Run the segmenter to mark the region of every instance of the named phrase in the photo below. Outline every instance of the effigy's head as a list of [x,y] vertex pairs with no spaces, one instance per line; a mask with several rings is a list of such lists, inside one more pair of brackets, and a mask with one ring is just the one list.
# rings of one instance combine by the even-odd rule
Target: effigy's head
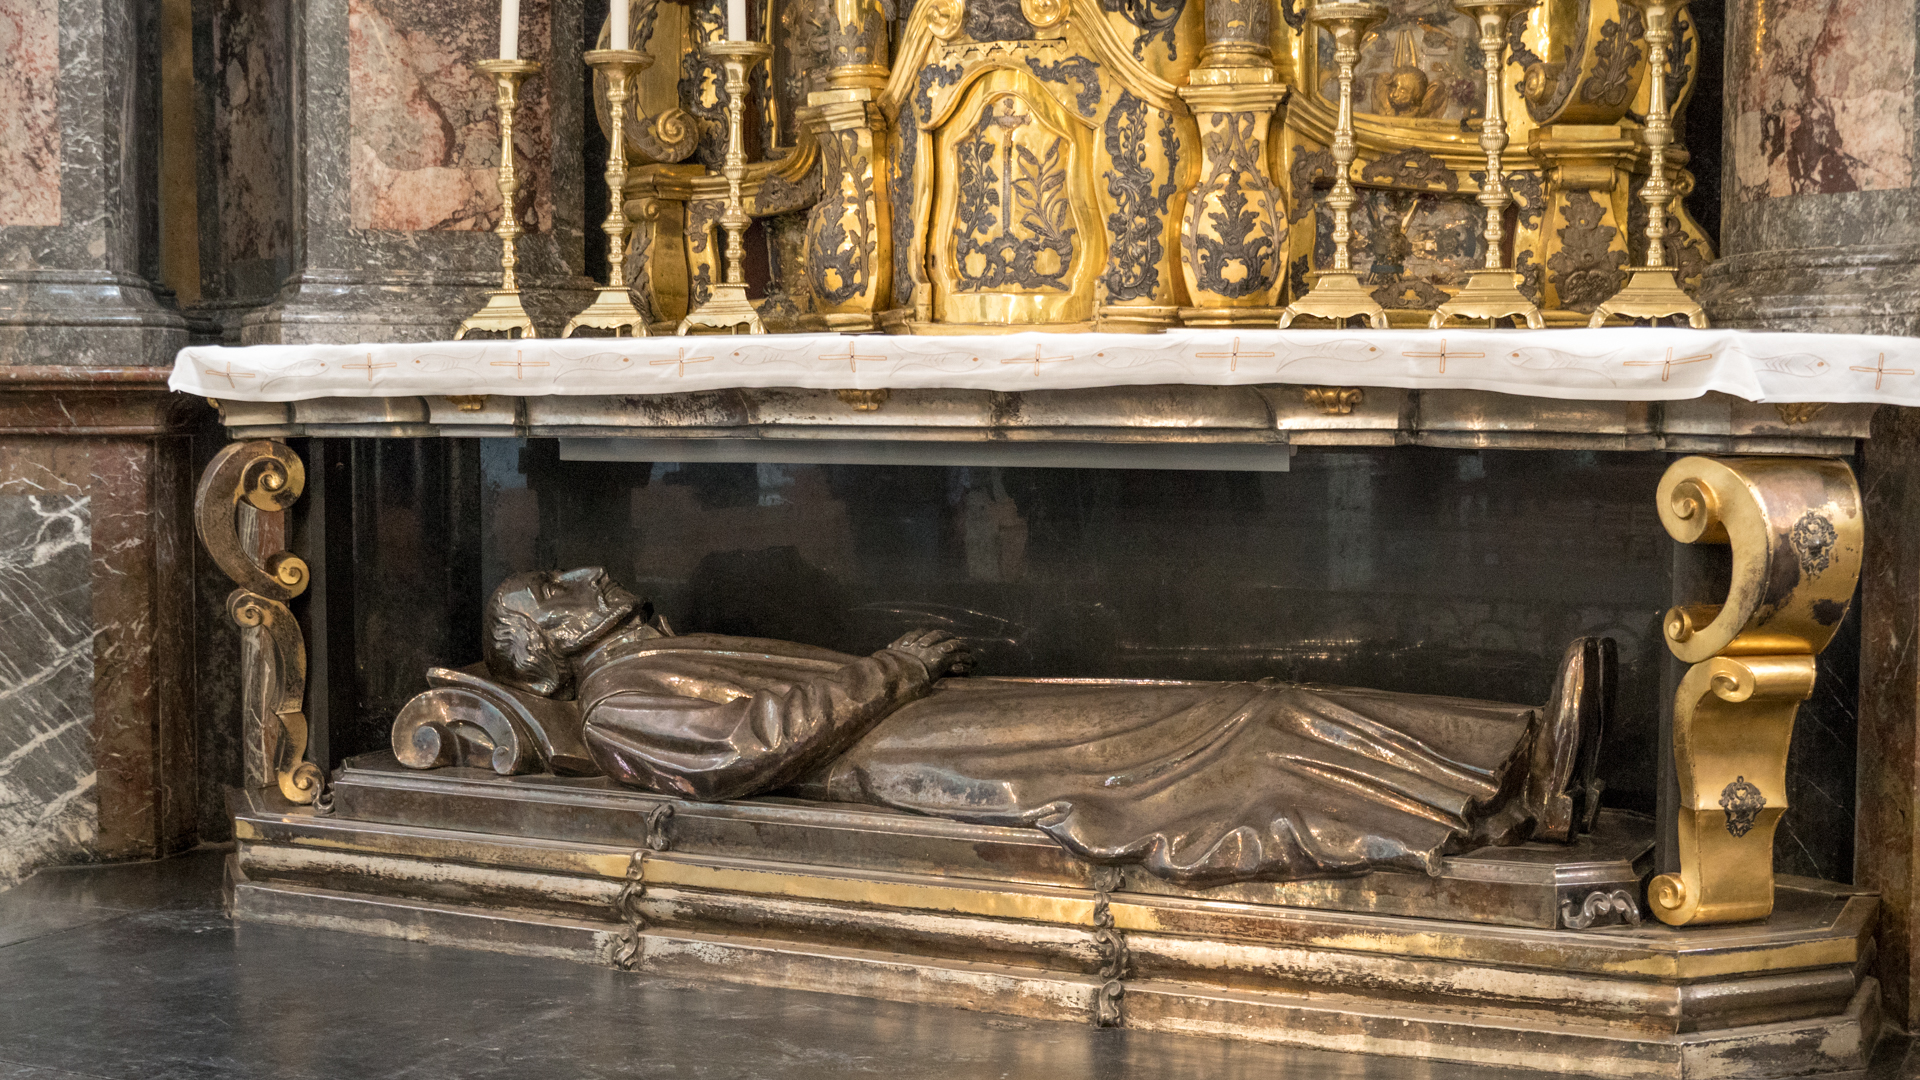
[[484,629],[483,654],[488,669],[497,680],[544,696],[563,696],[572,689],[571,658],[597,642],[641,606],[641,601],[609,578],[601,567],[564,571],[534,571],[508,576],[492,594],[483,610]]

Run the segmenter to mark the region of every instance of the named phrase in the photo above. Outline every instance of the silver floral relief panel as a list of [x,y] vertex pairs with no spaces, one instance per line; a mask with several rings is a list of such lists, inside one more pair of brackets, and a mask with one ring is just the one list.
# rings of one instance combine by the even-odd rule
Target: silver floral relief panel
[[97,829],[96,774],[91,742],[93,722],[93,623],[90,579],[91,522],[88,498],[53,494],[0,494],[0,888],[11,886],[45,864],[74,861],[90,852]]

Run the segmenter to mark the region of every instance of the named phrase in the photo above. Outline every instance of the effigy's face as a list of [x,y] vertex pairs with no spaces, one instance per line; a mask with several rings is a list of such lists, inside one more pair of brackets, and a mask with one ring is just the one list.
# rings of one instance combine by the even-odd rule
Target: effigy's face
[[560,572],[535,572],[521,576],[526,580],[517,583],[505,599],[504,608],[530,616],[553,644],[564,653],[576,652],[602,637],[634,611],[639,599],[608,577],[603,568],[593,567]]

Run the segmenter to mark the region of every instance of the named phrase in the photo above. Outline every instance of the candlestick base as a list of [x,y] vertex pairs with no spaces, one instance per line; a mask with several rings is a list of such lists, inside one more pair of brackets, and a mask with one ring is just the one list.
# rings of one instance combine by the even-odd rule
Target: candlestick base
[[475,332],[503,332],[509,337],[531,338],[537,336],[533,322],[521,304],[519,289],[492,290],[485,305],[462,323],[454,336],[454,340],[460,340]]
[[[649,337],[648,321],[632,302],[630,289],[624,285],[610,286],[599,289],[593,302],[585,309],[570,319],[562,333],[561,338],[572,337],[576,330],[587,328],[614,331],[612,336]],[[619,332],[624,329],[628,331],[625,336]]]
[[1529,329],[1545,329],[1545,321],[1540,309],[1520,292],[1517,285],[1517,276],[1511,269],[1474,270],[1464,288],[1451,300],[1439,306],[1429,321],[1430,329],[1440,329],[1452,318],[1497,320],[1510,317],[1522,318]]
[[1703,308],[1679,287],[1673,267],[1633,267],[1627,284],[1612,297],[1597,307],[1590,318],[1589,328],[1602,327],[1610,317],[1653,320],[1674,316],[1686,316],[1692,328],[1705,330],[1710,325]]
[[747,297],[745,284],[723,284],[713,285],[709,300],[683,318],[677,327],[676,334],[685,336],[693,327],[705,327],[734,332],[743,325],[747,334],[762,334],[766,332],[756,307]]
[[1382,330],[1390,328],[1385,311],[1361,283],[1357,271],[1321,271],[1307,294],[1297,299],[1279,314],[1278,328],[1288,328],[1295,318],[1306,317],[1326,319],[1341,325],[1349,317],[1365,316],[1372,328]]

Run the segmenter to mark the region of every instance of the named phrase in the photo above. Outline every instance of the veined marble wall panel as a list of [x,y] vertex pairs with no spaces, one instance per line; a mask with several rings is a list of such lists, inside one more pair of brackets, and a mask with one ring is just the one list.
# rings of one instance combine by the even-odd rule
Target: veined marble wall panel
[[1911,0],[1766,0],[1747,9],[1740,32],[1729,36],[1730,84],[1736,86],[1730,137],[1737,199],[1748,202],[1789,195],[1903,189],[1913,185],[1915,16]]
[[0,0],[0,121],[0,209],[0,225],[55,226],[61,222],[60,166],[62,145],[58,119],[59,37],[58,0]]
[[[194,843],[195,774],[191,514],[192,474],[185,427],[197,406],[151,382],[143,393],[91,386],[84,390],[0,392],[0,888],[41,865],[87,860],[159,857]],[[146,435],[51,434],[56,429],[146,431]]]
[[92,537],[91,505],[88,497],[54,490],[36,494],[0,494],[0,889],[14,884],[42,865],[80,860],[92,854],[98,833],[97,774],[93,741],[94,626],[90,572]]
[[[351,93],[351,221],[354,229],[490,231],[498,222],[501,202],[495,178],[500,156],[494,84],[471,66],[475,59],[496,55],[496,20],[476,17],[473,5],[413,0],[349,0],[349,77]],[[516,121],[522,224],[531,232],[545,231],[552,225],[551,128],[545,82],[537,76],[523,84]],[[528,3],[523,10],[521,52],[528,57],[545,58],[549,52],[549,13],[545,3]]]

